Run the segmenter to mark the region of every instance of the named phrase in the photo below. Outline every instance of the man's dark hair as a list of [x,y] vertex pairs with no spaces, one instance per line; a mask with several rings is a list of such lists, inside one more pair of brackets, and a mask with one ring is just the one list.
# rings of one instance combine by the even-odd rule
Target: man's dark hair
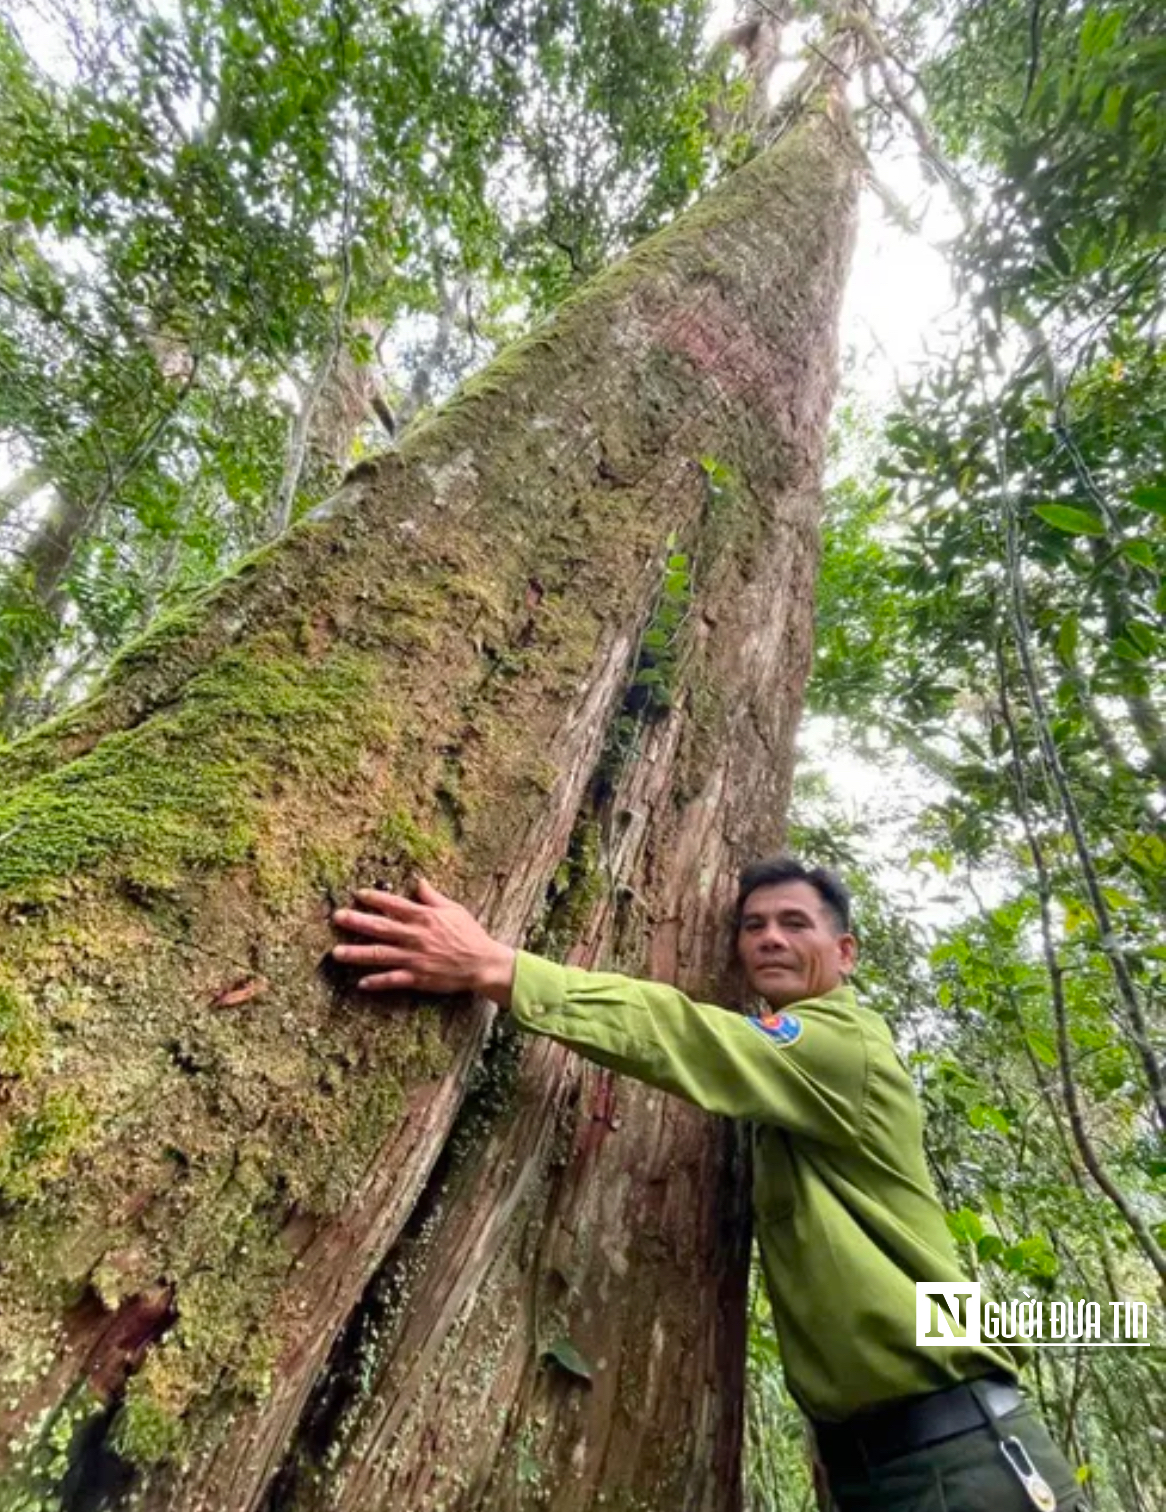
[[805,882],[815,889],[824,903],[838,934],[850,933],[851,900],[849,891],[837,875],[823,867],[808,868],[792,856],[781,856],[754,863],[744,868],[739,875],[734,918],[734,938],[739,933],[746,901],[753,892],[762,887],[791,882]]

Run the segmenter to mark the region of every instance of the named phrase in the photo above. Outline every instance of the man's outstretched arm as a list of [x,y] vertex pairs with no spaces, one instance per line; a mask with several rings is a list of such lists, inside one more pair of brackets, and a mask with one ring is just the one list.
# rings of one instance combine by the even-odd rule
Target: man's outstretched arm
[[338,927],[361,934],[369,943],[336,946],[335,959],[368,970],[359,983],[368,990],[404,989],[438,993],[476,991],[508,1007],[521,1027],[555,1039],[599,1064],[668,1091],[716,1114],[780,1125],[794,1133],[832,1144],[851,1144],[860,1136],[868,1057],[862,1032],[850,1004],[821,998],[773,1027],[712,1005],[696,1003],[672,986],[560,965],[499,944],[461,906],[421,882],[417,902],[367,890],[357,894],[360,910],[339,910],[334,917]]

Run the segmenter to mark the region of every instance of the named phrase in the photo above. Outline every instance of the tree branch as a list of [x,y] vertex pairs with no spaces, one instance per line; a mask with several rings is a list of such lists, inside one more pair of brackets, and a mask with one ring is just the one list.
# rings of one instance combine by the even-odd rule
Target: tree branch
[[1148,1224],[1103,1165],[1085,1126],[1072,1060],[1064,985],[1064,969],[1056,949],[1051,913],[1052,883],[1042,844],[1032,821],[1023,766],[1022,749],[1007,689],[1007,675],[999,639],[996,644],[997,672],[1002,714],[1008,734],[1014,778],[1014,808],[1023,826],[1036,877],[1042,949],[1052,997],[1062,1094],[1074,1143],[1090,1176],[1126,1222],[1137,1243],[1158,1276],[1166,1298],[1166,1253],[1154,1238]]

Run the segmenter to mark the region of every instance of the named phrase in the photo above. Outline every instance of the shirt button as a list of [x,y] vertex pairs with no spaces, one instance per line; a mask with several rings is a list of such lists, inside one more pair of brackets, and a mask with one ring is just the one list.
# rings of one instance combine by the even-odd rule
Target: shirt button
[[543,1004],[533,1004],[528,1009],[528,1015],[533,1018],[543,1017],[547,1010]]

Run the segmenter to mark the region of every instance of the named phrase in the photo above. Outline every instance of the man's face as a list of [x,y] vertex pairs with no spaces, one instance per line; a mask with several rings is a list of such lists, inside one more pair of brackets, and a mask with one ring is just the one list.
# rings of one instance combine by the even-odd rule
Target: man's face
[[856,942],[852,934],[840,933],[823,899],[810,883],[795,880],[758,887],[746,897],[736,945],[751,988],[774,1008],[781,1008],[805,999],[819,997],[841,985],[853,967],[856,956]]

